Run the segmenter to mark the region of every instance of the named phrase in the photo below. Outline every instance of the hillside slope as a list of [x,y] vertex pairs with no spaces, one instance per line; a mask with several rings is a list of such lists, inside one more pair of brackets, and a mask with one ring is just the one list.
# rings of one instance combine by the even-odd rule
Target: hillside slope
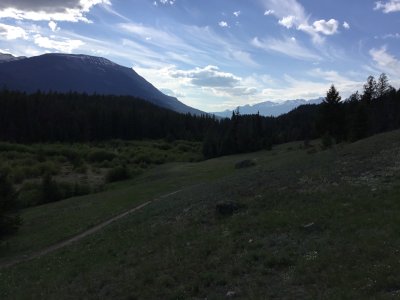
[[0,64],[0,86],[15,90],[24,91],[30,93],[38,90],[45,91],[70,92],[71,91],[80,93],[114,95],[127,95],[142,98],[155,104],[178,112],[185,113],[202,114],[202,112],[186,105],[182,103],[175,98],[166,95],[161,92],[132,69],[118,65],[104,58],[85,55],[59,54],[54,53],[52,54],[46,54],[34,57],[20,59],[3,56],[7,61]]
[[[400,181],[400,131],[394,131],[349,144],[322,151],[317,140],[307,149],[300,143],[283,144],[270,151],[225,157],[197,163],[164,165],[134,180],[118,183],[104,193],[78,198],[74,198],[24,211],[22,215],[25,221],[20,233],[1,244],[1,255],[5,257],[38,249],[64,239],[113,216],[154,198],[158,199],[141,210],[68,247],[34,260],[0,270],[0,295],[2,299],[21,298],[28,294],[33,298],[51,298],[186,299],[220,299],[229,295],[241,299],[341,299],[392,298],[399,294],[400,282],[398,253],[399,249]],[[231,214],[219,214],[216,209],[216,203],[235,204],[235,211]],[[235,168],[236,163],[251,159],[256,165],[246,168]],[[177,190],[181,191],[162,199],[157,196]]]

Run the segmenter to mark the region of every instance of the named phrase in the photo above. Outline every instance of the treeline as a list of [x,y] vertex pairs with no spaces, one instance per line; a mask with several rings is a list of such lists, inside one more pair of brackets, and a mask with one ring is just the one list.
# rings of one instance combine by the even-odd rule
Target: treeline
[[362,93],[356,92],[343,102],[338,92],[333,85],[321,105],[303,105],[286,114],[276,117],[265,117],[258,115],[241,115],[239,110],[235,111],[230,119],[218,119],[209,115],[197,116],[189,114],[180,114],[133,97],[93,95],[70,93],[65,94],[55,93],[42,93],[28,94],[4,90],[0,92],[0,140],[24,143],[41,142],[83,142],[116,139],[130,140],[147,139],[181,139],[203,141],[203,154],[207,158],[236,153],[240,153],[270,148],[272,145],[297,140],[308,140],[327,135],[333,142],[354,141],[377,133],[400,128],[400,91],[390,86],[387,76],[383,74],[376,80],[371,75],[364,86]]
[[311,139],[322,137],[327,146],[344,141],[355,141],[375,134],[400,128],[400,91],[392,87],[387,76],[383,73],[377,80],[372,76],[368,77],[361,94],[356,92],[343,102],[336,88],[332,85],[321,105],[303,105],[286,114],[276,117],[262,117],[258,115],[247,115],[241,116],[238,110],[234,111],[231,119],[222,121],[209,130],[203,143],[203,152],[206,157],[215,157],[229,154],[246,152],[269,148],[273,145],[298,140],[307,141]]
[[375,134],[400,128],[400,89],[396,91],[389,83],[388,77],[384,74],[381,74],[377,81],[373,76],[369,76],[361,94],[357,92],[353,94],[345,101],[341,101],[341,97],[335,87],[331,86],[324,101],[320,106],[320,114],[317,123],[320,135],[325,134],[333,138],[334,142],[349,141],[353,141],[367,137]]
[[231,119],[226,119],[219,122],[209,129],[203,143],[203,153],[206,158],[215,157],[237,153],[242,153],[266,149],[270,149],[274,144],[278,144],[296,140],[317,138],[318,134],[315,121],[318,119],[319,111],[319,106],[315,105],[304,105],[295,109],[289,113],[278,117],[265,117],[258,114],[252,115],[240,115],[239,109],[233,112]]
[[132,140],[169,138],[173,139],[202,140],[207,130],[216,120],[208,115],[196,116],[189,114],[182,114],[156,106],[146,101],[132,97],[95,95],[72,93],[63,94],[59,93],[45,93],[39,92],[32,94],[3,90],[0,94],[0,140],[22,143],[45,142],[83,142],[115,139]]

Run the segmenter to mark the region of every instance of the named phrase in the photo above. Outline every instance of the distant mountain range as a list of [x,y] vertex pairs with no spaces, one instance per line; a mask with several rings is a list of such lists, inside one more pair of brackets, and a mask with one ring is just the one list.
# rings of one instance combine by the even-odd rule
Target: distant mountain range
[[[288,100],[281,102],[277,102],[267,101],[259,103],[252,105],[239,106],[239,112],[244,115],[249,114],[256,114],[258,113],[263,116],[278,116],[287,113],[292,110],[301,105],[310,104],[318,104],[322,102],[323,97],[315,99],[308,100],[300,99],[292,100]],[[233,110],[227,110],[220,112],[216,112],[210,113],[217,116],[225,118],[226,117],[231,117]]]
[[12,90],[23,91],[29,93],[35,92],[39,90],[43,91],[68,92],[72,91],[82,93],[112,95],[125,95],[141,98],[159,106],[173,110],[181,113],[204,114],[204,112],[188,106],[179,101],[177,98],[165,95],[142,77],[136,73],[133,69],[116,64],[105,58],[85,55],[59,54],[46,54],[29,58],[23,57],[17,57],[7,54],[0,54],[0,88],[5,87]]

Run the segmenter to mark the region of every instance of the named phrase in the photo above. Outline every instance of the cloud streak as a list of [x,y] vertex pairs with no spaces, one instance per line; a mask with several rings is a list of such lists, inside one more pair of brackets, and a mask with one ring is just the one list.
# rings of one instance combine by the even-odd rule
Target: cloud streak
[[276,39],[271,38],[266,40],[261,40],[256,36],[251,42],[252,45],[257,48],[262,49],[269,52],[277,52],[288,56],[297,59],[315,61],[319,61],[323,59],[317,54],[299,44],[294,38]]
[[379,49],[371,49],[369,52],[372,58],[376,64],[376,67],[382,71],[395,76],[396,76],[398,80],[400,77],[400,60],[388,52],[385,46],[384,46]]
[[34,43],[38,46],[42,48],[48,49],[55,50],[66,53],[71,53],[76,49],[84,45],[84,44],[85,43],[80,40],[67,39],[57,40],[46,37],[40,35],[36,35],[34,38]]

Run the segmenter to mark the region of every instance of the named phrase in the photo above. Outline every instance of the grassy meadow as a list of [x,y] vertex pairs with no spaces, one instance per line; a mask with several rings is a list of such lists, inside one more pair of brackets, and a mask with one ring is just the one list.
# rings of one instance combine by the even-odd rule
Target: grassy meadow
[[[238,299],[393,299],[400,296],[400,238],[400,131],[394,131],[349,144],[341,144],[326,150],[321,149],[319,141],[312,141],[310,147],[298,142],[276,146],[272,150],[199,161],[196,145],[186,146],[191,149],[182,161],[165,159],[162,164],[153,163],[151,168],[143,168],[131,179],[108,184],[93,194],[71,198],[21,210],[23,223],[18,233],[0,243],[0,264],[20,255],[26,255],[75,235],[103,221],[149,200],[158,199],[147,206],[74,244],[41,257],[6,268],[0,268],[0,299],[219,299],[227,297]],[[94,150],[83,145],[78,146],[89,181],[96,182],[89,174],[99,169],[104,182],[106,171],[115,167],[117,161],[128,166],[130,172],[139,167],[134,155],[128,155],[135,147],[119,143],[114,149],[108,143],[106,151],[117,155],[108,163],[91,162],[89,153]],[[59,164],[57,169],[72,168],[73,162],[46,154],[47,160],[42,162]],[[224,214],[215,209],[219,205],[232,206],[233,210]],[[164,151],[182,158],[178,145]],[[6,159],[9,165],[20,159],[10,157]],[[62,181],[62,171],[53,176]],[[24,178],[19,184],[23,185],[31,178]],[[34,149],[39,146],[19,146]],[[17,158],[20,152],[13,150]],[[18,166],[28,165],[21,162]]]
[[[202,159],[200,142],[176,141],[168,142],[163,140],[149,141],[127,141],[115,140],[113,141],[92,143],[88,144],[40,144],[24,145],[0,142],[0,170],[4,170],[9,174],[9,178],[18,192],[18,206],[24,208],[71,197],[89,194],[101,191],[107,188],[106,185],[113,182],[132,178],[155,166],[170,162],[183,162],[198,161]],[[56,192],[55,199],[45,199],[41,193],[41,184],[45,176],[50,176],[55,186]]]

